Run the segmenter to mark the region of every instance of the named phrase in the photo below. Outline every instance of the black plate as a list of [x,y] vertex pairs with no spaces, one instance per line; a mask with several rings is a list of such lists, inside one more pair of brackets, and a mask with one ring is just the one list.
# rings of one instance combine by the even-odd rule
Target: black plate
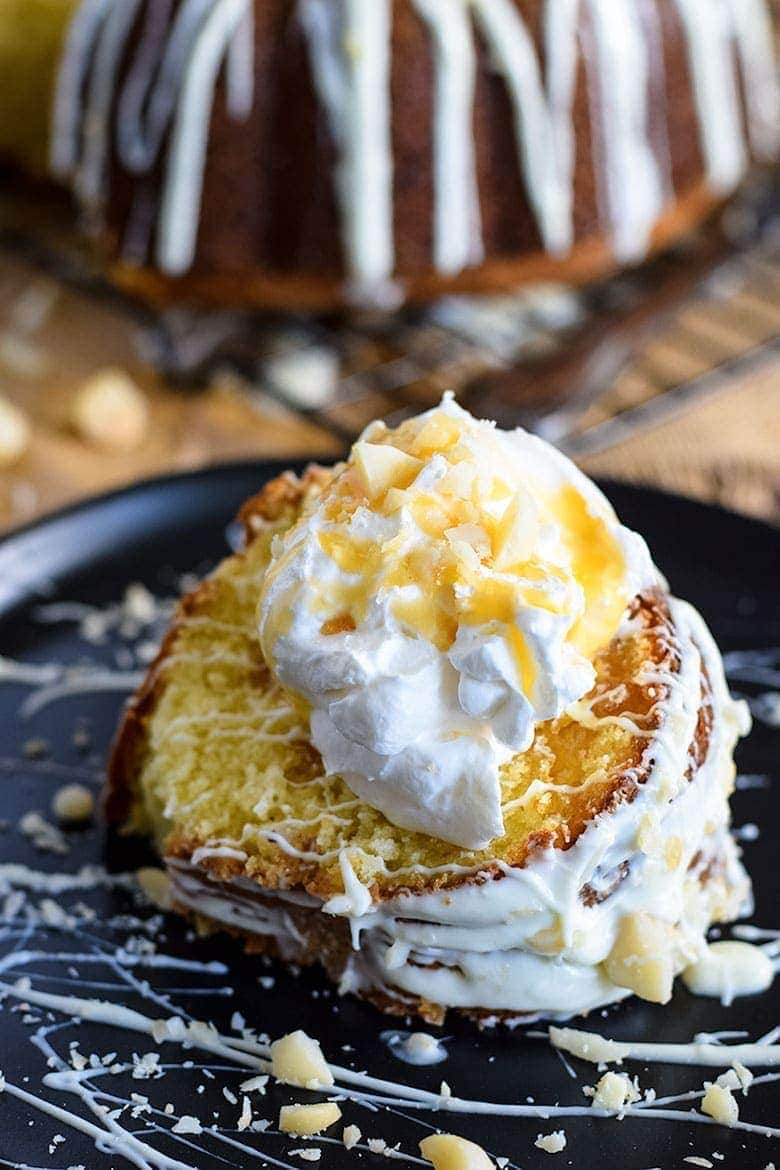
[[[296,975],[247,957],[226,937],[195,942],[177,919],[155,916],[123,887],[58,894],[42,911],[50,919],[63,909],[79,921],[41,924],[42,893],[28,893],[28,909],[6,902],[6,921],[0,923],[0,982],[29,975],[38,989],[125,1001],[155,1017],[169,1015],[163,996],[229,1032],[234,1011],[253,1029],[277,1035],[300,1026],[320,1037],[330,1057],[386,1077],[437,1090],[443,1077],[460,1096],[510,1102],[585,1103],[581,1088],[598,1077],[595,1068],[575,1061],[576,1080],[544,1041],[505,1031],[481,1033],[464,1021],[447,1025],[449,1060],[432,1068],[414,1069],[397,1062],[378,1037],[391,1023],[365,1004],[335,995],[317,971]],[[92,662],[114,669],[150,641],[154,630],[114,631],[103,644],[84,639],[75,623],[39,607],[62,599],[104,606],[118,599],[128,581],[142,581],[156,594],[172,594],[182,572],[199,571],[225,553],[230,520],[240,502],[279,469],[273,464],[250,464],[159,480],[76,507],[10,537],[0,548],[0,647],[4,656],[31,664]],[[777,531],[725,512],[656,493],[612,485],[607,489],[624,521],[642,531],[675,590],[699,605],[725,652],[780,647],[779,541]],[[680,1166],[685,1156],[706,1157],[725,1169],[762,1167],[778,1154],[775,1142],[752,1134],[686,1123],[634,1118],[618,1123],[586,1117],[559,1121],[379,1112],[351,1103],[343,1106],[345,1120],[413,1156],[431,1123],[462,1134],[527,1170],[555,1165],[626,1170]],[[69,832],[66,856],[38,851],[19,829],[19,819],[29,809],[47,813],[52,794],[65,779],[83,779],[96,790],[123,696],[111,691],[62,698],[23,718],[21,706],[35,691],[27,685],[0,685],[2,816],[7,824],[0,836],[0,858],[39,870],[74,872],[87,863],[105,863],[115,872],[140,864],[138,846],[106,841],[100,828]],[[235,1165],[310,1165],[288,1151],[306,1144],[282,1135],[235,1131],[240,1108],[222,1094],[249,1075],[211,1058],[213,1079],[202,1071],[203,1054],[164,1044],[161,1058],[174,1066],[159,1079],[134,1080],[123,1074],[95,1076],[93,1084],[123,1101],[131,1090],[222,1128],[222,1136],[165,1137],[168,1116],[121,1114],[119,1122],[146,1133],[146,1141],[199,1170]],[[8,997],[0,1007],[0,1066],[10,1082],[82,1116],[91,1116],[74,1095],[43,1085],[47,1054],[32,1042],[44,1025],[53,1050],[66,1055],[74,1039],[84,1054],[118,1054],[109,1064],[154,1049],[152,1040],[108,1026],[73,1022],[58,1012],[19,1009],[19,998]],[[633,1000],[588,1022],[615,1037],[686,1041],[699,1031],[744,1030],[755,1040],[780,1021],[777,991],[727,1006],[690,996],[680,986],[670,1006],[659,1009]],[[778,731],[759,723],[738,754],[741,772],[769,778],[762,786],[745,787],[735,795],[735,824],[758,823],[762,834],[744,848],[757,890],[756,925],[780,928],[778,869],[772,835],[780,771]],[[0,1164],[99,1169],[126,1164],[117,1154],[97,1152],[92,1140],[7,1093],[0,1096]],[[632,1066],[643,1085],[666,1095],[697,1088],[719,1070]],[[777,1086],[767,1083],[740,1101],[744,1119],[775,1126],[779,1119]],[[226,963],[225,974],[163,969],[143,959],[146,938],[168,956]],[[751,696],[780,687],[780,652],[748,680],[734,683]],[[276,1120],[279,1104],[302,1095],[270,1088],[267,1097],[254,1097],[254,1117]],[[565,1128],[569,1144],[556,1160],[533,1146],[537,1134]],[[326,1142],[319,1167],[348,1167],[358,1155]],[[363,1165],[387,1164],[383,1155],[362,1151]],[[225,1138],[257,1149],[255,1156],[228,1144]]]

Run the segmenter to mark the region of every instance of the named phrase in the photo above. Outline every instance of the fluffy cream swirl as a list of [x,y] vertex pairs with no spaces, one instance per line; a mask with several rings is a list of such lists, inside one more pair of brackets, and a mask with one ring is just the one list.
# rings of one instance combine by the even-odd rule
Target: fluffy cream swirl
[[554,717],[588,692],[594,681],[593,656],[612,639],[633,596],[658,579],[642,538],[620,525],[605,497],[571,462],[547,444],[521,430],[505,432],[472,417],[446,396],[440,406],[391,430],[376,422],[366,430],[332,483],[291,530],[276,540],[259,607],[259,632],[265,656],[279,680],[310,705],[311,737],[329,773],[339,774],[359,797],[383,812],[392,822],[470,848],[481,848],[503,832],[499,772],[502,763],[530,746],[537,723]]

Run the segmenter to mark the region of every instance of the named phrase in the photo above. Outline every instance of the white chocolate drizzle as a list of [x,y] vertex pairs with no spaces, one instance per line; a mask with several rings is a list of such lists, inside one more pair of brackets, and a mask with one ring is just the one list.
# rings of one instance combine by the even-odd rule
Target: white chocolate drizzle
[[[305,927],[296,923],[296,910],[321,911],[346,919],[355,948],[342,976],[341,990],[377,990],[401,1000],[418,997],[449,1007],[567,1017],[625,997],[629,990],[608,978],[606,963],[625,919],[637,914],[656,916],[670,927],[670,962],[678,973],[705,953],[705,930],[714,917],[732,917],[749,904],[749,887],[730,833],[728,802],[733,773],[731,758],[735,737],[746,730],[744,707],[729,698],[716,648],[700,617],[685,603],[672,602],[673,619],[681,656],[679,673],[658,680],[670,689],[660,730],[648,744],[654,763],[636,798],[596,820],[569,850],[547,849],[520,868],[498,863],[472,871],[470,883],[435,893],[407,894],[376,904],[356,876],[349,850],[337,851],[345,891],[323,904],[301,890],[267,891],[242,878],[215,884],[204,869],[175,858],[168,861],[177,901],[220,922],[276,939],[286,955],[293,957]],[[701,701],[701,659],[712,687],[713,733],[708,754],[690,782],[685,777]],[[300,851],[286,840],[284,822],[263,833],[289,855],[322,863],[328,858]],[[674,841],[678,854],[671,866],[664,845]],[[587,725],[591,712],[577,709],[571,713]],[[606,896],[583,901],[586,887]],[[715,872],[703,883],[698,876],[711,866]],[[631,722],[631,731],[641,735],[642,728]]]
[[147,174],[158,164],[164,144],[166,151],[157,236],[157,264],[169,275],[180,275],[191,268],[196,252],[208,135],[218,77],[225,68],[228,113],[235,121],[245,121],[251,113],[254,95],[253,23],[250,0],[185,0],[169,27],[159,29],[150,13],[124,87],[117,93],[119,65],[141,9],[141,0],[86,0],[78,9],[68,32],[55,94],[51,146],[51,170],[57,177],[71,180],[77,193],[93,211],[98,210],[107,193],[114,102],[118,103],[117,144],[120,159],[132,174]]
[[694,1042],[690,1043],[668,1044],[639,1041],[623,1042],[605,1039],[599,1035],[576,1029],[551,1027],[550,1040],[553,1045],[573,1055],[595,1063],[622,1063],[625,1059],[649,1063],[696,1065],[702,1067],[722,1067],[726,1060],[730,1063],[752,1064],[763,1067],[774,1067],[780,1064],[780,1046],[757,1043],[728,1045]]
[[448,5],[436,0],[413,0],[417,11],[428,26],[436,62],[436,84],[434,116],[433,157],[435,193],[434,210],[434,265],[444,275],[457,273],[481,260],[483,256],[473,128],[473,108],[477,61],[471,29],[468,0],[454,0]]
[[343,238],[349,269],[358,286],[355,293],[377,297],[392,275],[394,260],[390,95],[391,33],[391,0],[341,0],[336,6],[329,0],[301,0],[300,15],[309,48],[315,82],[328,117],[331,133],[341,153],[335,178],[341,210]]
[[[98,916],[80,901],[93,890],[130,891],[136,883],[132,874],[110,874],[100,866],[89,865],[73,871],[48,873],[15,863],[0,865],[0,992],[27,1014],[31,1040],[48,1068],[39,1087],[18,1084],[13,1076],[0,1087],[19,1104],[93,1140],[97,1150],[145,1170],[196,1170],[205,1154],[202,1142],[217,1143],[225,1162],[233,1168],[259,1161],[284,1170],[294,1170],[291,1162],[270,1153],[262,1136],[268,1124],[261,1120],[243,1142],[236,1137],[235,1118],[193,1124],[151,1098],[155,1085],[165,1094],[165,1074],[196,1071],[208,1078],[233,1074],[242,1085],[264,1080],[270,1055],[270,1042],[247,1031],[239,1014],[230,1025],[239,1035],[229,1034],[186,1014],[179,996],[230,997],[235,990],[224,962],[180,958],[155,948],[164,921],[159,914]],[[432,1092],[332,1065],[339,1097],[373,1110],[405,1110],[408,1123],[427,1133],[430,1126],[414,1117],[422,1113],[441,1125],[441,1112],[528,1119],[535,1134],[539,1120],[579,1118],[608,1123],[612,1117],[639,1118],[645,1122],[714,1125],[713,1119],[687,1106],[702,1096],[701,1090],[641,1101],[613,1113],[577,1103],[510,1104]],[[628,1042],[625,1059],[722,1067],[746,1061],[758,1068],[780,1065],[777,1027],[756,1042],[731,1045],[702,1037],[690,1045],[650,1045]],[[109,1053],[104,1059],[64,1047],[70,1034],[87,1044],[90,1031],[77,1025],[93,1020],[111,1031],[105,1043],[119,1048],[122,1033],[146,1037],[155,1048],[130,1062]],[[9,665],[0,680],[9,685],[48,686],[64,667],[60,663],[33,667],[22,663]],[[761,945],[774,961],[780,947],[780,931],[744,925],[733,928],[733,935]],[[216,842],[200,856],[242,860],[243,853],[234,843]],[[352,879],[345,863],[344,884],[350,912],[365,913],[364,891],[349,888]],[[46,611],[48,620],[83,620],[93,612],[70,605]],[[780,1130],[739,1120],[737,1130],[777,1138]],[[170,985],[172,972],[186,972],[196,986],[176,989]],[[46,1094],[72,1094],[78,1103],[72,1111]],[[421,1160],[402,1150],[384,1150],[390,1156],[419,1166]],[[137,1076],[130,1085],[149,1094],[123,1095],[122,1076]],[[79,995],[54,994],[51,985],[78,985]],[[752,1079],[752,1088],[774,1082],[780,1074],[770,1073]],[[361,1152],[382,1153],[381,1140],[359,1145]],[[148,1012],[129,1007],[130,997],[148,1005]],[[325,1147],[337,1139],[317,1138],[310,1148]],[[208,1063],[198,1063],[197,1051],[207,1054]],[[133,1133],[142,1118],[143,1133]],[[168,974],[157,984],[156,972]]]
[[177,109],[167,167],[168,172],[160,210],[160,235],[157,258],[161,270],[175,276],[185,274],[191,267],[195,256],[211,114],[218,76],[227,58],[229,76],[240,70],[240,78],[228,83],[228,91],[237,109],[228,108],[236,120],[245,120],[248,114],[243,93],[246,72],[244,54],[229,49],[235,38],[246,35],[248,0],[221,0],[206,20],[186,68]]
[[[643,256],[669,194],[668,137],[664,126],[650,130],[654,72],[662,67],[654,10],[633,0],[544,0],[542,54],[535,45],[520,6],[511,0],[412,0],[428,33],[435,77],[432,99],[433,227],[432,266],[442,274],[453,275],[483,260],[473,123],[478,34],[504,83],[512,106],[520,171],[545,250],[563,256],[572,248],[575,155],[574,94],[580,59],[585,62],[592,99],[591,117],[604,224],[617,257],[626,262]],[[218,77],[224,71],[228,116],[246,122],[254,106],[253,0],[185,0],[172,18],[168,2],[150,6],[122,86],[118,67],[142,8],[142,0],[81,0],[66,37],[54,104],[51,161],[53,174],[70,180],[92,211],[106,200],[112,134],[121,162],[132,175],[149,175],[160,165],[164,173],[157,217],[156,263],[165,274],[179,276],[190,270],[196,258],[209,130]],[[354,296],[388,303],[396,296],[391,85],[393,0],[297,0],[296,14],[305,35],[315,87],[338,157],[334,178],[349,285]],[[746,170],[749,146],[760,159],[775,158],[780,142],[780,100],[767,0],[674,0],[684,29],[708,180],[714,193],[730,192]],[[148,253],[151,225],[140,226],[131,216],[127,257],[138,261]],[[662,107],[651,117],[663,123]]]
[[652,229],[662,212],[664,191],[658,160],[649,137],[649,42],[641,17],[641,8],[631,0],[588,0],[589,30],[593,38],[592,54],[586,53],[586,60],[594,60],[589,72],[591,88],[598,89],[598,123],[603,160],[600,172],[603,176],[603,193],[607,222],[611,223],[615,254],[622,261],[637,261],[647,252]]

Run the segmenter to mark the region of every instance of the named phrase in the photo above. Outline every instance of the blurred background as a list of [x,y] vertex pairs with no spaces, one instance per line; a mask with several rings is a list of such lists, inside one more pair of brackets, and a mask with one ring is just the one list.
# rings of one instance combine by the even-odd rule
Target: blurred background
[[[395,420],[430,405],[448,388],[474,413],[530,427],[568,452],[589,474],[661,487],[780,522],[780,183],[770,159],[747,160],[738,180],[643,255],[575,270],[565,263],[488,279],[473,288],[442,280],[411,299],[339,296],[320,307],[286,291],[278,297],[201,296],[204,282],[152,290],[116,275],[94,206],[116,198],[121,159],[109,158],[110,181],[97,201],[80,199],[50,172],[52,104],[62,98],[63,70],[80,5],[74,0],[5,0],[0,27],[0,527],[15,527],[74,500],[146,477],[236,459],[260,457],[334,459],[375,416]],[[136,7],[138,21],[159,17],[161,47],[184,3],[147,0]],[[274,170],[274,155],[227,156],[228,132],[214,145],[240,173]],[[210,193],[208,167],[219,165],[209,144],[201,216],[207,233],[228,187]],[[125,53],[113,67],[132,75],[133,61],[153,34],[129,23]],[[117,84],[106,95],[104,128],[119,134],[127,113]],[[238,21],[225,53],[276,35]],[[216,78],[210,114],[213,135],[230,81],[227,55]],[[749,106],[749,67],[734,41],[743,101]],[[89,93],[97,64],[86,58],[77,82]],[[279,287],[287,289],[292,263],[281,257]],[[521,17],[540,4],[512,0]],[[481,191],[482,217],[487,223],[490,192]],[[673,0],[657,0],[664,21]],[[396,168],[413,188],[417,173]],[[80,132],[89,143],[89,107]],[[610,116],[608,95],[602,94],[602,117]],[[254,101],[263,81],[256,64]],[[100,58],[99,31],[89,50]],[[307,88],[303,75],[284,84]],[[305,140],[297,121],[297,148]],[[324,0],[336,12],[340,0]]]

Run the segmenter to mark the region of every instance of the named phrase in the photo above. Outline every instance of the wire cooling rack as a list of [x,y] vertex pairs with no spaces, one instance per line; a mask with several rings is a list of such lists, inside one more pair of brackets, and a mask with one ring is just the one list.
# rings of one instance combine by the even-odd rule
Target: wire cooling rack
[[435,402],[449,388],[475,413],[532,427],[577,457],[597,452],[715,392],[761,364],[780,358],[780,181],[765,174],[695,237],[633,271],[580,290],[549,284],[495,297],[448,297],[422,308],[407,308],[392,314],[291,315],[195,311],[178,307],[158,314],[110,287],[63,224],[65,217],[47,212],[17,191],[0,196],[0,252],[115,308],[139,324],[145,356],[173,382],[187,387],[210,380],[216,370],[232,369],[249,385],[346,443],[372,418],[383,417],[396,421]]

